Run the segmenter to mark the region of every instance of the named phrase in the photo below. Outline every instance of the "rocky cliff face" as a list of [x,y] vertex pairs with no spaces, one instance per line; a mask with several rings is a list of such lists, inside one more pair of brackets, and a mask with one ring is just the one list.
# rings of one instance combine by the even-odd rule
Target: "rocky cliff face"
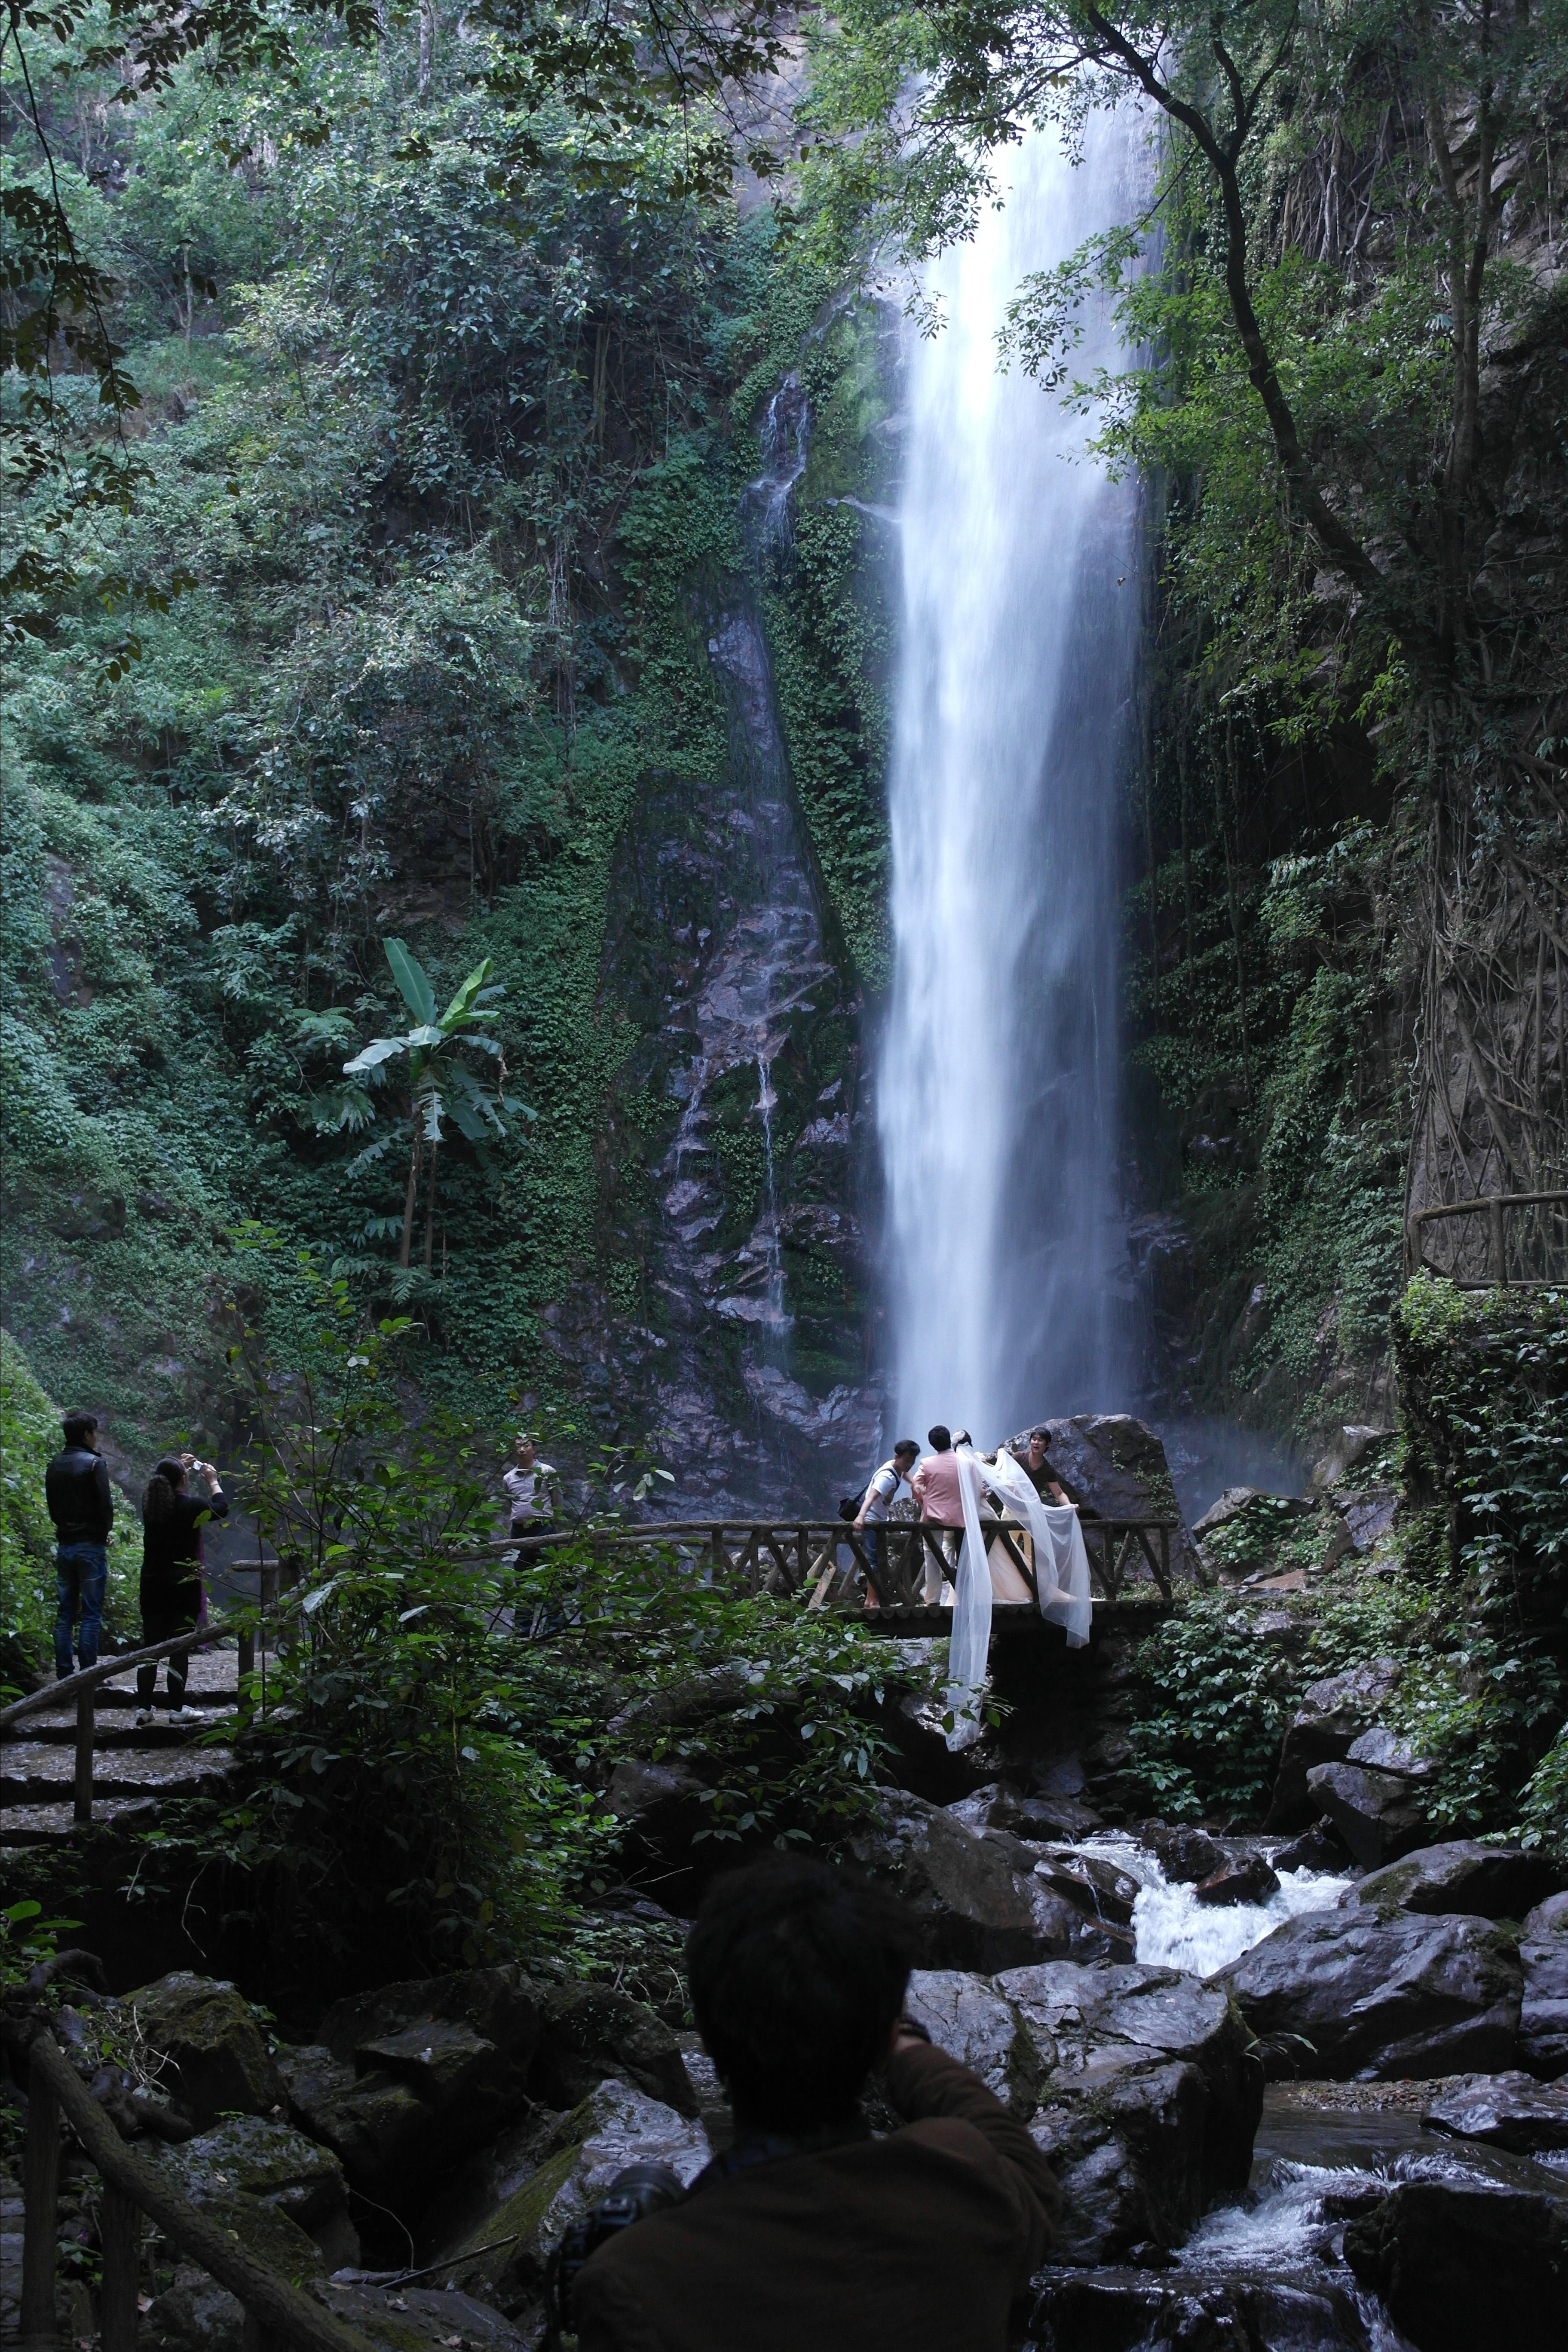
[[628,1043],[609,1092],[596,1149],[602,1253],[637,1272],[636,1303],[583,1293],[545,1328],[588,1389],[652,1432],[678,1475],[676,1509],[776,1508],[785,1494],[822,1511],[871,1464],[881,1408],[867,1366],[868,1255],[863,1213],[873,1138],[859,1087],[859,1001],[828,921],[788,778],[762,625],[749,588],[734,582],[709,614],[706,648],[729,710],[731,758],[719,783],[650,775],[619,847],[601,987],[601,1016],[620,1023]]

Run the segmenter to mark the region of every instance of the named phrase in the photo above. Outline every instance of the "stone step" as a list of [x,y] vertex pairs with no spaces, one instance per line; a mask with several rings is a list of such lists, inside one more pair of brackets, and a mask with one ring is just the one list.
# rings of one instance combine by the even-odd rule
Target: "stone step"
[[[94,1750],[132,1748],[167,1748],[190,1745],[214,1727],[231,1733],[237,1717],[235,1708],[214,1703],[201,1709],[201,1721],[179,1726],[166,1721],[166,1700],[161,1694],[154,1704],[158,1720],[149,1727],[138,1727],[133,1717],[117,1716],[107,1720],[94,1717]],[[68,1722],[52,1717],[26,1719],[26,1731],[28,1743],[74,1748],[76,1730],[74,1712]]]
[[[219,1787],[233,1757],[227,1747],[195,1747],[184,1742],[174,1747],[112,1750],[94,1769],[94,1798],[150,1796]],[[0,1809],[47,1801],[58,1791],[63,1794],[72,1790],[75,1755],[67,1746],[28,1741],[12,1741],[0,1748]]]
[[[68,1843],[75,1830],[73,1804],[68,1801],[29,1804],[0,1808],[0,1849],[58,1845]],[[137,1797],[94,1798],[94,1826],[104,1822],[142,1819],[151,1826],[158,1814],[158,1801],[155,1795],[144,1794]]]

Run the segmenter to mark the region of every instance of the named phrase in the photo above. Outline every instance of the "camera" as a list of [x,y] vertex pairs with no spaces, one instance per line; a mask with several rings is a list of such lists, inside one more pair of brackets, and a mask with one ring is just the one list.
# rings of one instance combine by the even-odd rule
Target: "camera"
[[678,2177],[668,2167],[643,2162],[625,2168],[612,2179],[605,2195],[585,2216],[569,2226],[551,2260],[548,2285],[552,2342],[574,2333],[572,2298],[577,2276],[591,2255],[612,2237],[637,2221],[681,2201],[686,2194]]

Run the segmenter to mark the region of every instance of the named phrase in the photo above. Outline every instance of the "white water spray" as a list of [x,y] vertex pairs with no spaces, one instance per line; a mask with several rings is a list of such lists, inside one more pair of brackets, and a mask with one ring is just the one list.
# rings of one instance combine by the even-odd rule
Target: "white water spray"
[[[1094,125],[1084,163],[1070,167],[1054,137],[1033,135],[1013,154],[1007,201],[931,272],[949,323],[910,352],[908,458],[901,499],[902,631],[890,792],[896,974],[878,1097],[887,1190],[895,1392],[900,1430],[964,1422],[991,1441],[1033,1416],[1126,1402],[1130,1283],[1117,1179],[1116,802],[1130,736],[1140,604],[1136,494],[1079,454],[1093,426],[1018,370],[1002,373],[994,339],[1025,274],[1052,265],[1126,211],[1139,150],[1121,121]],[[1076,370],[1085,376],[1120,358],[1112,324],[1090,312]]]

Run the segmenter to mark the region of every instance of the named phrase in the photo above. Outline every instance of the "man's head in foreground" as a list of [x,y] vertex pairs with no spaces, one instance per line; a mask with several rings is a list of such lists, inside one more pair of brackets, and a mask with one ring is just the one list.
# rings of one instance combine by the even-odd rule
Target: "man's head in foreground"
[[696,2023],[731,2099],[741,2132],[799,2132],[849,2120],[868,2074],[886,2057],[903,2003],[914,1952],[910,1929],[899,1907],[888,1897],[805,1857],[773,1854],[716,1880],[704,1900],[688,1941],[687,1961]]

